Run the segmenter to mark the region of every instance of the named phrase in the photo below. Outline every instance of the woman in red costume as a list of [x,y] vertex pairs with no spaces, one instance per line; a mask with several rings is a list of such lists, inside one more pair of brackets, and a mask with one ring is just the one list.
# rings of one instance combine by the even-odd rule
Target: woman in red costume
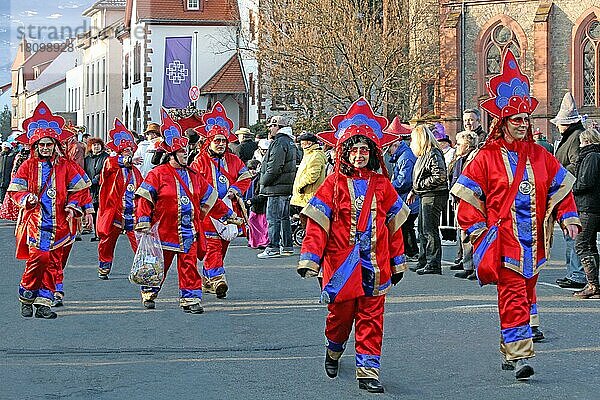
[[459,224],[474,245],[474,263],[480,284],[497,283],[501,336],[502,370],[514,370],[517,379],[527,379],[535,372],[527,360],[534,356],[531,323],[537,325],[537,308],[535,296],[535,286],[539,272],[548,262],[554,221],[558,221],[567,234],[574,238],[581,228],[572,192],[574,177],[549,153],[533,142],[530,116],[539,102],[529,94],[529,79],[522,74],[512,51],[505,54],[501,74],[492,78],[489,83],[490,98],[480,104],[496,121],[485,144],[464,171],[450,192],[460,200],[457,213]]
[[[159,146],[167,153],[168,158],[167,162],[152,169],[136,192],[136,213],[137,221],[136,230],[145,231],[158,222],[160,240],[164,255],[165,276],[176,254],[179,280],[180,298],[179,302],[184,312],[198,314],[204,311],[201,305],[202,293],[202,280],[197,267],[198,253],[205,251],[204,237],[201,227],[202,220],[207,214],[224,223],[230,221],[239,222],[233,212],[219,199],[217,191],[210,186],[201,174],[187,166],[188,149],[188,139],[182,136],[181,127],[169,117],[166,111],[162,109],[161,114],[162,123],[161,129],[164,139]],[[143,287],[141,291],[143,306],[153,310],[160,287]]]
[[[216,189],[220,199],[230,198],[233,210],[238,215],[243,215],[240,204],[244,194],[250,186],[252,177],[243,161],[229,150],[229,143],[238,139],[232,133],[233,123],[227,116],[224,108],[221,103],[216,102],[212,110],[202,116],[203,126],[194,130],[201,136],[206,139],[196,159],[190,166],[202,176]],[[203,275],[204,291],[210,293],[215,293],[217,298],[225,298],[228,288],[224,266],[224,259],[230,242],[221,238],[211,219],[206,217],[203,222],[203,228],[207,241],[207,250],[204,260]]]
[[325,362],[326,374],[333,379],[337,375],[339,361],[353,326],[355,324],[356,374],[361,389],[381,393],[384,389],[379,380],[379,372],[383,330],[383,318],[385,295],[393,285],[400,281],[406,268],[401,227],[409,213],[409,209],[399,197],[387,176],[382,158],[382,148],[400,138],[382,131],[387,125],[387,119],[375,115],[365,98],[359,98],[346,113],[333,118],[331,124],[334,130],[318,134],[323,141],[336,148],[335,172],[327,178],[301,213],[307,217],[306,235],[303,243],[297,272],[303,277],[322,275],[321,301],[328,304],[325,334],[328,341]]
[[119,236],[124,232],[127,236],[134,254],[137,249],[137,243],[134,232],[135,221],[134,214],[134,196],[135,192],[143,180],[141,173],[133,163],[132,157],[137,147],[132,133],[123,125],[119,119],[115,118],[114,127],[109,133],[112,140],[105,146],[116,153],[105,161],[100,178],[99,206],[97,220],[97,233],[100,239],[98,250],[99,263],[98,268],[98,278],[107,280],[112,267],[115,248]]

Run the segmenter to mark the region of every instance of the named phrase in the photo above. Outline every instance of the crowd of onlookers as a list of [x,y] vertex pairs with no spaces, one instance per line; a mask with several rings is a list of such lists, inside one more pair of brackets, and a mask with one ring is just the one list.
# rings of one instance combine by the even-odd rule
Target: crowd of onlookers
[[[386,168],[393,185],[410,209],[410,215],[402,228],[406,258],[412,262],[410,269],[420,274],[442,274],[442,242],[440,236],[440,224],[458,226],[453,220],[457,203],[449,194],[449,189],[456,183],[462,171],[485,143],[487,136],[478,109],[466,109],[463,114],[463,130],[451,138],[441,123],[417,125],[414,129],[395,118],[386,130],[402,138],[386,150]],[[334,168],[334,149],[323,146],[315,134],[306,131],[296,136],[285,116],[274,116],[267,122],[267,132],[241,128],[236,131],[237,141],[229,144],[229,149],[244,162],[254,178],[244,197],[248,210],[248,246],[262,250],[257,257],[266,258],[294,255],[293,224],[301,229],[304,224],[300,212]],[[600,191],[596,190],[600,183],[600,134],[594,124],[584,127],[584,117],[579,114],[571,94],[567,93],[557,116],[551,120],[560,133],[560,139],[553,145],[539,129],[533,129],[535,142],[553,154],[566,169],[576,177],[574,192],[584,230],[575,241],[565,234],[567,275],[555,282],[562,287],[581,289],[576,295],[583,298],[600,296],[598,281],[598,252],[596,246],[596,235],[600,228]],[[91,193],[95,209],[98,209],[99,180],[104,162],[109,155],[102,139],[84,134],[81,140],[71,139],[66,150],[69,157],[80,165],[91,180]],[[18,208],[4,197],[12,175],[29,154],[28,148],[3,142],[0,157],[0,218],[16,220]],[[160,125],[151,122],[140,139],[133,160],[145,177],[154,166],[160,163],[160,155],[154,152],[161,138]],[[456,227],[456,256],[452,268],[458,278],[476,280],[471,243],[467,242],[465,233]],[[201,138],[190,129],[186,133],[190,141],[190,165],[203,144]],[[94,233],[91,241],[99,240]],[[416,222],[419,239],[415,233]]]

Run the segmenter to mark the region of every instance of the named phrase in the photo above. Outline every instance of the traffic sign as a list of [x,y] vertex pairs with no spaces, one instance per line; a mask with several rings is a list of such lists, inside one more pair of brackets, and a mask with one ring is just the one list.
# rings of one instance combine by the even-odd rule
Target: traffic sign
[[194,85],[190,87],[189,92],[189,97],[191,101],[195,101],[199,99],[200,93],[198,86]]

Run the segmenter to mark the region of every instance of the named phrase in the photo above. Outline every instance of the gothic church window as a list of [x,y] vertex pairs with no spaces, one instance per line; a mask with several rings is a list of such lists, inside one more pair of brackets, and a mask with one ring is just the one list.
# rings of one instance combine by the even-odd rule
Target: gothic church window
[[583,102],[583,106],[596,106],[599,96],[598,91],[600,84],[599,72],[600,54],[600,21],[594,18],[588,25],[586,29],[582,45],[582,68]]
[[495,27],[490,36],[487,44],[485,48],[485,62],[486,82],[493,76],[499,74],[501,69],[501,62],[502,56],[509,48],[513,53],[518,61],[521,55],[521,49],[518,41],[513,31],[503,24],[500,24]]

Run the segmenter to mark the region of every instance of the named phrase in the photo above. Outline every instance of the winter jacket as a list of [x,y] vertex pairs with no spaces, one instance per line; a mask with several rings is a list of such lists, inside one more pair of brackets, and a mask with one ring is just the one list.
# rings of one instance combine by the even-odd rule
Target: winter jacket
[[[391,171],[392,171],[391,182],[403,201],[406,203],[407,198],[413,186],[413,171],[417,158],[409,147],[405,142],[401,142],[395,153],[390,157]],[[419,201],[418,199],[409,205],[410,213],[413,214],[418,213],[419,209]]]
[[0,188],[6,188],[10,185],[13,167],[15,159],[16,153],[12,151],[7,152],[0,152]]
[[316,192],[318,188],[325,179],[325,172],[327,160],[324,151],[316,144],[304,150],[304,154],[294,181],[292,196],[290,204],[299,207],[305,207]]
[[434,147],[427,153],[417,159],[413,172],[413,192],[421,196],[432,196],[438,194],[448,193],[448,181],[446,165],[443,154],[439,149]]
[[597,189],[600,187],[600,144],[591,144],[585,146],[580,149],[579,157],[576,166],[576,181],[573,190],[578,211],[587,213],[600,214],[600,190]]
[[257,142],[253,139],[244,140],[237,146],[235,154],[245,163],[246,163],[253,158],[254,154],[258,147]]
[[296,159],[297,149],[294,142],[291,127],[285,127],[280,129],[272,141],[264,157],[261,165],[260,176],[261,194],[268,196],[287,196],[291,195],[296,171]]
[[91,181],[90,193],[92,197],[93,203],[98,203],[99,187],[100,177],[105,160],[109,157],[109,154],[104,151],[96,155],[90,154],[85,157],[84,164],[84,169]]
[[575,165],[578,159],[580,142],[579,138],[581,131],[582,133],[585,129],[582,124],[579,122],[569,126],[566,131],[562,133],[561,141],[556,149],[555,156],[561,164],[565,168],[575,176]]

